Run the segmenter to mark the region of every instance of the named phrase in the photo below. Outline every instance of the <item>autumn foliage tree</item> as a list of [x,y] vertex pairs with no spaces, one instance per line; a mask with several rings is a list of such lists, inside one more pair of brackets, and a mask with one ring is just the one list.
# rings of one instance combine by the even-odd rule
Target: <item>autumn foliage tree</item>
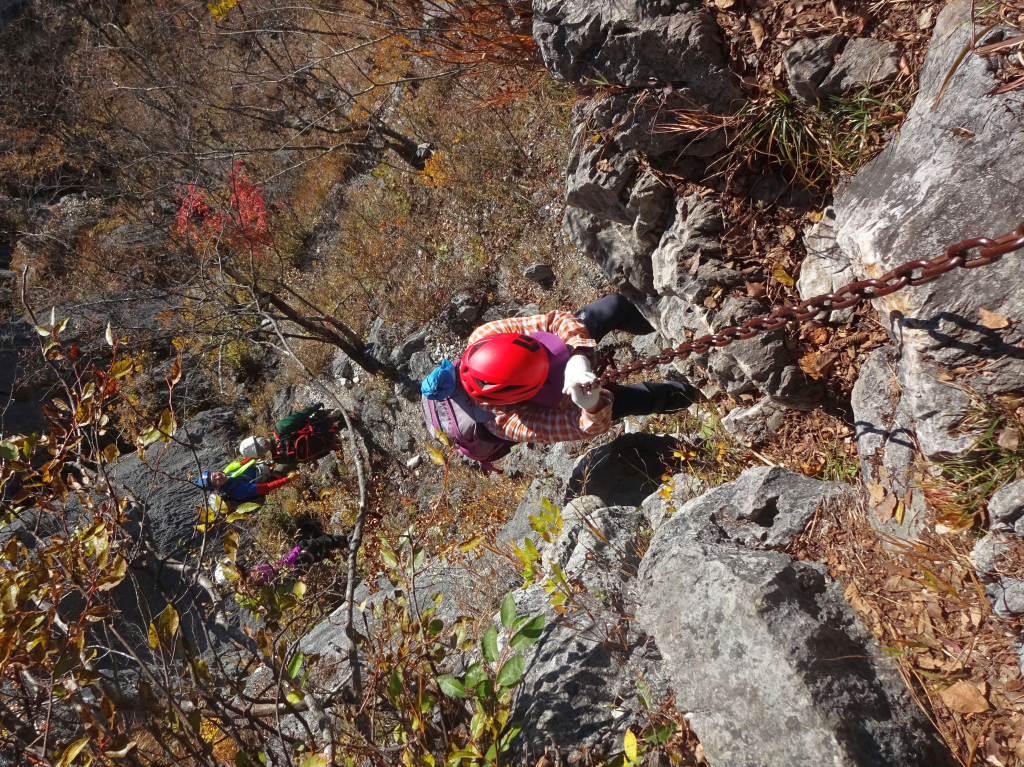
[[369,354],[358,333],[331,313],[323,310],[288,284],[290,264],[275,241],[275,221],[280,207],[267,202],[264,188],[251,180],[241,159],[232,166],[224,189],[204,190],[191,183],[179,190],[177,212],[173,232],[181,248],[191,255],[197,268],[186,297],[186,313],[194,337],[213,339],[222,346],[233,339],[270,345],[280,350],[288,338],[325,343],[340,349],[368,372],[392,376],[392,371]]

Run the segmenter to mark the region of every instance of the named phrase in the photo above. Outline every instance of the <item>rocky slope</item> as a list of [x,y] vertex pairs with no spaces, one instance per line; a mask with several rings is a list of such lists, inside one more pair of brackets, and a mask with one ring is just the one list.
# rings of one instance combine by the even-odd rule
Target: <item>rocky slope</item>
[[[576,457],[566,444],[544,452],[520,447],[507,462],[508,471],[535,479],[497,538],[504,545],[534,540],[546,567],[557,564],[578,587],[578,610],[558,611],[540,582],[514,592],[521,612],[546,614],[545,633],[529,651],[512,715],[524,723],[515,751],[535,765],[550,744],[571,762],[588,751],[610,755],[621,751],[626,730],[642,731],[650,710],[671,701],[693,730],[711,767],[790,767],[797,765],[923,767],[956,762],[827,566],[791,557],[790,546],[822,508],[838,506],[864,516],[868,497],[903,504],[904,513],[873,525],[911,539],[935,528],[917,473],[917,460],[964,455],[977,436],[958,429],[972,399],[1021,390],[1024,289],[1011,255],[995,266],[953,274],[874,302],[892,344],[873,353],[861,370],[851,398],[863,478],[872,488],[814,480],[772,465],[749,469],[731,482],[712,488],[684,472],[664,486],[659,479],[677,447],[698,437],[627,434]],[[765,296],[717,295],[768,277],[733,265],[723,239],[727,220],[717,193],[700,185],[710,159],[726,148],[723,130],[658,130],[663,114],[697,106],[716,116],[735,113],[748,97],[731,68],[716,18],[690,2],[628,3],[535,0],[534,36],[554,77],[619,87],[579,105],[566,177],[564,234],[652,322],[658,333],[636,344],[649,352],[771,311]],[[955,64],[971,33],[969,0],[952,0],[938,16],[913,109],[895,140],[844,187],[804,237],[807,253],[797,287],[805,299],[855,280],[876,277],[902,261],[933,257],[961,238],[1009,233],[1024,221],[1020,166],[1022,107],[1014,94],[987,95],[998,82],[980,56]],[[419,418],[416,385],[442,357],[456,357],[461,339],[480,322],[538,308],[486,303],[468,294],[459,296],[436,322],[420,327],[375,324],[367,340],[375,357],[398,368],[401,380],[386,390],[367,384],[342,354],[316,386],[284,388],[268,409],[275,419],[297,404],[333,397],[358,417],[367,454],[388,460],[384,479],[425,510],[445,487],[440,472],[423,461],[428,436]],[[195,507],[204,500],[186,475],[225,463],[238,436],[230,410],[211,410],[190,421],[183,430],[189,441],[144,464],[134,455],[118,464],[115,479],[133,492],[163,554],[196,553]],[[804,375],[779,329],[663,369],[755,403],[732,413],[724,423],[740,433],[756,420],[763,435],[772,433],[788,409],[807,410],[821,404],[825,387]],[[806,99],[891,79],[899,57],[891,46],[830,36],[796,42],[783,59],[792,93]],[[974,550],[978,577],[1000,618],[1024,615],[1024,580],[1001,568],[999,557],[1013,536],[1024,534],[1024,495],[1019,482],[1000,489],[989,505],[991,531]],[[435,614],[450,624],[466,607],[487,610],[480,579],[520,586],[517,574],[469,573],[435,559],[418,576],[419,608],[437,591],[444,605]],[[0,395],[17,400],[4,411],[4,433],[37,429],[31,391],[15,393],[15,356],[30,344],[31,327],[10,320],[0,338]],[[302,651],[333,659],[333,676],[315,681],[326,690],[343,675],[351,646],[342,628],[344,605],[302,638]],[[128,296],[134,314],[116,321],[154,332],[161,296]],[[533,522],[546,500],[561,509],[562,533],[552,542],[540,541]],[[402,595],[385,581],[359,586],[355,602],[370,607]],[[198,633],[206,620],[199,600],[175,582],[170,587]],[[101,325],[112,310],[102,302],[68,309],[83,321]],[[997,25],[977,43],[997,42],[1012,31]],[[554,275],[539,264],[530,279],[549,284]],[[850,315],[839,309],[824,321],[841,325]],[[195,383],[195,402],[206,403],[209,393]],[[788,205],[781,192],[765,203]]]

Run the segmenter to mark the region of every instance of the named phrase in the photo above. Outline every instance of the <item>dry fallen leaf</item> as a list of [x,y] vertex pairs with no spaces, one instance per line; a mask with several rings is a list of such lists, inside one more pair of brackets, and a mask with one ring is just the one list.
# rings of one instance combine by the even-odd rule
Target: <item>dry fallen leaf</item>
[[717,308],[717,302],[714,296],[709,296],[703,300],[703,305],[708,308]]
[[858,613],[869,614],[872,612],[872,607],[865,602],[859,595],[856,584],[851,582],[844,591],[844,597]]
[[715,7],[721,10],[724,10],[734,6],[736,1],[737,0],[714,0]]
[[891,493],[880,503],[874,507],[875,515],[880,524],[885,524],[892,519],[896,510],[898,501],[895,495]]
[[826,343],[828,340],[829,334],[827,329],[823,327],[819,327],[812,331],[811,335],[811,339],[814,343],[821,344]]
[[821,378],[821,374],[818,372],[817,363],[818,354],[813,352],[806,355],[798,360],[798,365],[805,373],[813,378]]
[[984,327],[991,329],[1001,329],[1006,327],[1011,323],[1007,318],[992,312],[984,308],[979,308],[980,320],[980,324]]
[[783,245],[787,245],[796,239],[797,234],[794,228],[789,225],[785,225],[781,231],[779,237],[780,241]]
[[872,483],[865,483],[869,493],[869,503],[873,509],[874,508],[883,501],[886,493],[886,488],[880,484]]
[[776,263],[773,268],[773,276],[776,281],[788,287],[793,287],[795,283],[794,279],[788,274],[781,264]]
[[601,159],[596,162],[596,167],[599,171],[606,172],[614,172],[614,167],[611,162],[606,159]]
[[765,285],[763,283],[753,282],[745,282],[745,286],[747,291],[747,295],[751,297],[760,297],[766,295],[767,290]]
[[759,21],[751,17],[749,20],[750,27],[756,48],[760,49],[764,41],[765,33],[763,26]]
[[819,354],[815,364],[815,368],[818,375],[817,377],[822,377],[831,366],[840,356],[836,351],[826,350]]
[[681,264],[682,270],[685,275],[691,277],[695,275],[699,267],[700,263],[701,252],[699,248],[694,255],[689,259],[688,259]]
[[961,680],[940,693],[939,696],[945,705],[955,712],[962,713],[981,713],[987,711],[989,707],[988,702],[976,686],[965,680]]
[[1007,425],[1000,433],[997,439],[997,444],[1001,447],[1007,450],[1016,451],[1020,444],[1020,431],[1016,425]]

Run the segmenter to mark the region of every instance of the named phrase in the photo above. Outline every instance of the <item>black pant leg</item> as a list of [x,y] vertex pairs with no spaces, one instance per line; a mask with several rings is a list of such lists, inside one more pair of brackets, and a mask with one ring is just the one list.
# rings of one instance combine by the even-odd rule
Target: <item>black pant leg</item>
[[638,384],[610,384],[605,387],[615,396],[612,408],[612,420],[617,420],[627,416],[639,416],[673,412],[687,408],[698,398],[698,392],[692,384],[678,382],[646,382]]
[[614,330],[621,330],[636,335],[647,335],[655,330],[633,304],[619,293],[613,293],[592,302],[581,308],[576,314],[586,327],[590,335],[595,341],[600,342],[606,334]]

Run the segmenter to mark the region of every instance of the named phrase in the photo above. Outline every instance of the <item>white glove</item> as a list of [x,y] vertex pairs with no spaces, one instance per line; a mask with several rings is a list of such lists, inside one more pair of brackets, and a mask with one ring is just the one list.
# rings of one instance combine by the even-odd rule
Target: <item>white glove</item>
[[597,378],[591,371],[590,361],[584,355],[573,355],[565,365],[563,394],[569,394],[576,405],[582,409],[589,410],[598,404],[600,396],[600,387],[596,386],[589,392],[584,391],[584,386],[596,382]]

